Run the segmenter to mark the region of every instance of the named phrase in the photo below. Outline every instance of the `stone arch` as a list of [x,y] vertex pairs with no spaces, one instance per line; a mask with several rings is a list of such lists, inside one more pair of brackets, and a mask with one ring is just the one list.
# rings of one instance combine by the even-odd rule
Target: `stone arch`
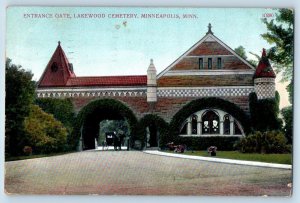
[[[135,139],[142,141],[141,146],[143,148],[148,147],[146,146],[147,142],[147,127],[150,128],[152,127],[156,132],[151,132],[151,129],[149,129],[150,131],[150,137],[152,133],[159,133],[159,135],[157,135],[157,147],[161,147],[161,143],[163,143],[166,138],[166,137],[168,134],[168,123],[162,118],[155,114],[148,114],[141,118],[138,124],[138,137]],[[153,139],[151,136],[150,139]]]
[[240,122],[244,129],[245,133],[248,133],[250,130],[250,124],[248,115],[240,108],[236,105],[233,103],[223,99],[214,97],[209,97],[207,98],[203,98],[194,100],[183,106],[173,117],[170,123],[170,135],[173,135],[172,140],[176,140],[179,134],[180,129],[179,128],[186,119],[192,114],[201,110],[208,109],[219,109],[224,111],[228,113],[234,117]]
[[[92,101],[83,107],[79,112],[74,123],[74,129],[72,138],[71,142],[73,147],[78,147],[79,142],[81,138],[87,139],[89,142],[84,144],[86,145],[85,149],[92,149],[92,142],[96,143],[95,142],[96,131],[99,130],[99,124],[101,120],[108,119],[126,119],[129,125],[131,132],[134,132],[137,124],[137,119],[132,110],[123,103],[117,100],[113,99],[101,99]],[[82,136],[89,136],[85,137]]]

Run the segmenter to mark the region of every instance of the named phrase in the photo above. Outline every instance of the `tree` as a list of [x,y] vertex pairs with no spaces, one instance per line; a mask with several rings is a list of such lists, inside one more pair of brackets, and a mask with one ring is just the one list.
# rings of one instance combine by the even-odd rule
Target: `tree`
[[67,143],[67,130],[60,121],[58,121],[54,118],[52,114],[49,114],[43,111],[39,106],[35,105],[30,105],[30,111],[29,116],[25,118],[24,123],[25,130],[26,134],[26,145],[31,146],[34,153],[47,153],[64,151]]
[[240,46],[234,49],[234,51],[241,57],[246,60],[247,58],[245,50],[246,49],[242,46]]
[[281,111],[284,121],[285,124],[283,129],[285,133],[285,137],[287,138],[289,144],[292,144],[293,140],[292,138],[293,132],[293,110],[291,106],[287,107],[286,107],[281,110]]
[[29,71],[24,70],[20,65],[15,65],[11,63],[11,59],[7,58],[6,61],[5,73],[6,75],[6,84],[5,91],[6,89],[5,108],[5,113],[6,117],[5,124],[5,151],[6,155],[17,155],[22,152],[22,148],[24,141],[24,125],[23,123],[25,118],[29,113],[29,107],[32,103],[34,99],[35,91],[35,83],[32,79],[33,74]]
[[50,114],[53,114],[54,118],[62,123],[67,130],[68,134],[68,140],[70,141],[73,128],[75,117],[74,107],[71,100],[69,98],[65,99],[47,98],[38,98],[40,99],[36,99],[35,103],[44,111]]
[[[294,49],[293,44],[294,46],[294,34],[293,30],[294,22],[294,15],[293,10],[289,9],[279,9],[278,13],[275,20],[268,21],[267,19],[263,19],[263,23],[267,26],[268,32],[261,35],[267,42],[275,45],[269,49],[269,57],[274,64],[275,72],[282,72],[282,77],[283,75],[282,81],[290,81],[290,85],[293,86],[293,63],[294,57],[293,53]],[[291,96],[293,88],[286,88]]]

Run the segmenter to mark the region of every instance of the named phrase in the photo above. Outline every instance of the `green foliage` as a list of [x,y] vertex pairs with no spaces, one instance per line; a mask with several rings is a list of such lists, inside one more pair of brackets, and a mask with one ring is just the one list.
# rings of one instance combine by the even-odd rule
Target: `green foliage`
[[5,124],[5,152],[7,156],[11,156],[21,154],[24,146],[24,127],[23,123],[25,118],[29,113],[29,105],[33,103],[35,92],[35,84],[32,80],[32,72],[24,70],[21,66],[18,66],[11,63],[11,59],[6,59],[5,75],[6,79],[5,84],[6,97],[5,98],[5,117],[6,115]]
[[241,57],[246,60],[247,58],[245,48],[242,46],[240,46],[234,49],[234,51]]
[[111,132],[116,131],[117,134],[121,134],[126,136],[124,137],[128,137],[130,134],[129,126],[127,121],[125,120],[104,120],[100,122],[100,130],[99,134],[98,143],[102,143],[106,139],[105,134],[107,132]]
[[269,131],[263,132],[257,131],[252,134],[251,134],[246,137],[241,139],[236,145],[236,146],[241,152],[252,153],[284,153],[289,152],[291,151],[290,146],[287,145],[287,141],[284,135],[281,131]]
[[290,85],[293,85],[292,81],[293,75],[293,71],[294,49],[294,15],[293,10],[289,9],[279,9],[278,13],[275,20],[268,21],[267,19],[263,19],[263,23],[266,25],[268,32],[261,35],[267,42],[275,45],[268,50],[269,53],[268,56],[272,61],[275,65],[275,70],[278,72],[282,72],[283,81],[291,81]]
[[207,151],[207,148],[211,146],[216,146],[218,150],[223,150],[227,151],[234,150],[234,145],[239,139],[239,137],[223,137],[219,136],[211,137],[179,137],[178,135],[178,138],[176,142],[178,144],[182,144],[186,145],[188,151],[189,150],[203,150]]
[[278,118],[279,110],[279,101],[280,101],[278,92],[276,92],[275,97],[274,99],[262,99],[258,100],[257,97],[256,93],[252,92],[254,93],[250,93],[249,98],[249,103],[251,116],[251,120],[252,126],[254,130],[261,131],[273,130],[277,130],[281,129],[282,123],[281,119]]
[[112,99],[102,99],[96,100],[91,102],[81,109],[77,116],[75,120],[74,125],[72,136],[68,141],[74,150],[78,144],[79,139],[81,135],[81,129],[83,130],[84,136],[91,132],[90,136],[94,136],[92,139],[97,138],[97,134],[99,129],[99,124],[102,120],[106,119],[111,120],[120,120],[125,119],[128,123],[130,127],[130,132],[134,135],[135,131],[135,127],[137,123],[137,120],[133,112],[126,105],[119,101]]
[[75,116],[74,107],[72,102],[69,98],[65,99],[49,98],[39,98],[35,100],[35,103],[41,107],[43,111],[44,111],[53,115],[55,119],[63,123],[64,127],[67,129],[68,135],[68,140],[71,139],[71,134],[72,134]]
[[250,131],[249,118],[242,109],[241,109],[236,105],[228,101],[219,98],[209,97],[210,98],[205,98],[194,100],[187,104],[175,114],[171,121],[170,125],[169,142],[173,141],[173,142],[177,143],[179,136],[178,136],[180,132],[180,127],[182,124],[186,119],[187,118],[194,113],[203,109],[212,108],[219,109],[229,113],[230,114],[240,122],[244,129],[245,133],[249,132]]
[[56,120],[52,115],[45,112],[37,105],[30,105],[30,111],[29,116],[25,118],[24,123],[26,135],[27,144],[33,148],[33,153],[47,153],[64,151],[66,146],[67,140],[67,131],[64,127],[62,123]]
[[153,114],[148,114],[139,120],[137,127],[137,131],[136,135],[132,137],[132,142],[133,144],[135,140],[140,140],[142,144],[142,146],[140,147],[144,148],[146,141],[146,128],[152,125],[154,125],[159,133],[159,141],[160,147],[163,147],[169,140],[168,136],[169,136],[168,132],[169,128],[168,123],[163,119],[157,115]]
[[285,137],[287,138],[289,144],[292,144],[293,142],[293,110],[292,106],[288,106],[290,107],[286,107],[281,110],[281,111],[284,121],[285,124],[283,129],[285,133]]

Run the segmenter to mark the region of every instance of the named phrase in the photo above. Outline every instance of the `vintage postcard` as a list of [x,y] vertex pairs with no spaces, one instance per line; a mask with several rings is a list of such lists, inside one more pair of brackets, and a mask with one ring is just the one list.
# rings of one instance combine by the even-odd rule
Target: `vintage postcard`
[[293,185],[292,169],[293,129],[293,106],[294,10],[287,8],[179,8],[154,7],[7,7],[6,51],[5,162],[5,190],[7,194],[87,195],[91,194],[108,195],[182,195],[205,196],[291,196]]

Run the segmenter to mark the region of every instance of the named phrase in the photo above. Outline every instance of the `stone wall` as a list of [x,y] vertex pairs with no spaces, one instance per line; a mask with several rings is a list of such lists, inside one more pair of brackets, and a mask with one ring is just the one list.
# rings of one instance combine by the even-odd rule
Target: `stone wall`
[[[187,104],[191,101],[196,99],[205,98],[203,97],[158,97],[158,101],[152,105],[147,102],[146,96],[141,96],[139,97],[75,97],[71,98],[75,107],[76,111],[78,112],[91,101],[99,99],[104,99],[106,98],[115,99],[122,102],[131,109],[138,119],[140,119],[147,114],[153,113],[158,115],[164,119],[165,121],[170,122],[173,117],[183,106]],[[241,108],[247,113],[249,113],[248,96],[242,96],[238,97],[218,97],[234,103]]]

